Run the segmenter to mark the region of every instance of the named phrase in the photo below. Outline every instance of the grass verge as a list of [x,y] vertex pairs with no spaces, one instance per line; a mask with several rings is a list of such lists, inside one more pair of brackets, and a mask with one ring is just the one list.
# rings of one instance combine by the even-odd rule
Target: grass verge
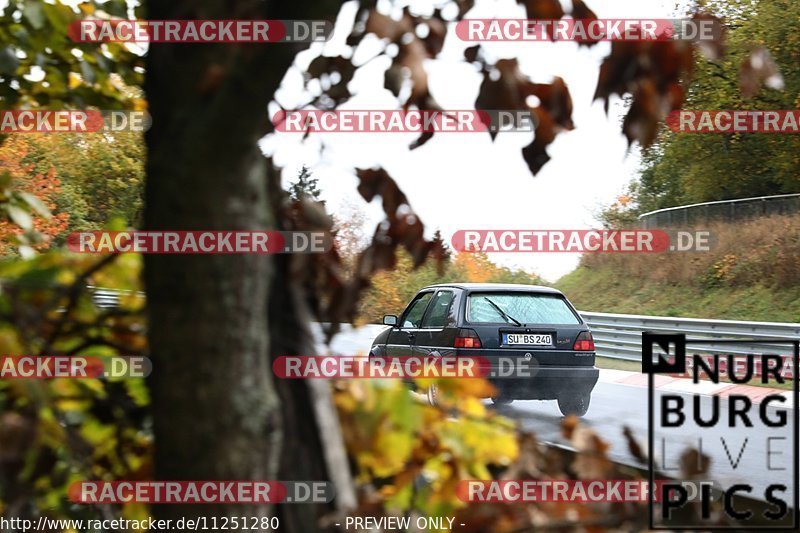
[[800,286],[776,288],[759,285],[749,286],[726,286],[706,288],[685,284],[646,280],[628,274],[610,266],[595,268],[581,267],[561,278],[554,286],[560,290],[581,310],[612,313],[756,321],[779,322],[797,322],[800,318]]

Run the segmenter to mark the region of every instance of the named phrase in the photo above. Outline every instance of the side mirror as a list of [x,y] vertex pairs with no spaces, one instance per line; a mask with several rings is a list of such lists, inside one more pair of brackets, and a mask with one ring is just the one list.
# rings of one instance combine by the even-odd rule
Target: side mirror
[[383,323],[384,325],[393,326],[397,326],[398,322],[398,317],[394,315],[385,315],[383,318]]

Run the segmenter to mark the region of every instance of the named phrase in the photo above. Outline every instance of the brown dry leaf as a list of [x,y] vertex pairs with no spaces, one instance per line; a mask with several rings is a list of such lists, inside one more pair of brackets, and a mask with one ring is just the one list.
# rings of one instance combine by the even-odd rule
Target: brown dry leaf
[[[530,110],[534,115],[536,127],[534,140],[522,150],[523,157],[534,176],[549,160],[546,149],[560,131],[574,129],[571,116],[573,104],[566,84],[562,78],[556,77],[552,84],[539,84],[531,82],[520,70],[516,59],[501,59],[494,66],[494,71],[485,73],[475,105],[477,110]],[[540,105],[532,109],[527,102],[527,97],[533,95],[540,99]],[[493,140],[498,133],[489,130]]]
[[349,59],[342,56],[319,56],[312,61],[307,70],[307,77],[306,84],[311,79],[319,79],[326,75],[330,75],[336,72],[339,76],[339,81],[326,90],[326,94],[338,105],[345,102],[352,96],[347,87],[354,75],[356,69]]
[[642,71],[653,78],[659,90],[664,93],[672,84],[679,84],[683,78],[691,76],[694,68],[694,59],[693,48],[690,44],[680,41],[657,41],[645,43],[644,49],[645,55],[639,57]]
[[550,115],[555,123],[565,129],[570,130],[574,129],[574,124],[571,117],[573,108],[573,104],[571,98],[568,88],[562,77],[555,77],[552,84],[528,84],[528,93],[534,95],[539,98],[541,105]]
[[703,13],[698,13],[691,18],[696,21],[714,21],[716,27],[719,31],[719,35],[715,35],[716,39],[712,41],[705,40],[698,42],[698,48],[705,57],[710,60],[715,60],[719,59],[724,55],[725,49],[725,37],[727,29],[721,19],[712,15]]
[[[411,80],[411,92],[408,98],[402,104],[402,108],[407,111],[410,106],[415,106],[420,109],[436,110],[440,108],[429,93],[427,72],[424,67],[424,62],[428,56],[423,42],[416,38],[409,43],[400,45],[399,52],[385,74],[384,86],[396,96],[400,94],[404,81]],[[423,140],[419,145],[424,144]]]
[[632,456],[640,463],[647,463],[648,458],[629,426],[625,425],[623,428],[623,434],[626,439],[628,445],[628,449]]
[[581,524],[594,521],[600,518],[592,508],[586,503],[577,501],[557,501],[555,502],[543,502],[538,505],[536,516],[535,525],[541,528],[552,527],[556,524],[561,524],[570,523],[582,528]]
[[542,473],[541,479],[550,479],[561,478],[568,469],[573,457],[564,450],[555,447],[545,446],[541,451],[541,460],[538,466]]
[[631,145],[632,141],[637,141],[643,146],[649,146],[655,139],[657,135],[661,118],[660,107],[660,98],[653,83],[646,78],[636,90],[630,108],[623,121],[623,126],[622,130]]
[[410,43],[401,45],[397,56],[390,69],[399,69],[403,76],[411,80],[411,93],[408,99],[404,104],[404,109],[408,109],[409,105],[417,105],[420,109],[424,108],[428,101],[431,100],[429,93],[427,72],[424,67],[424,63],[428,56],[424,44],[418,39],[414,39]]
[[547,464],[540,448],[539,442],[535,435],[530,433],[522,433],[520,436],[518,457],[502,474],[501,479],[505,480],[520,479],[538,479],[542,477],[543,473],[540,465]]
[[[572,0],[572,18],[589,21],[598,19],[597,15],[581,0]],[[596,40],[587,39],[580,41],[579,46],[585,46],[590,47],[595,45],[600,41]]]
[[553,142],[557,134],[556,125],[550,114],[544,111],[541,107],[532,109],[536,118],[536,125],[535,134],[533,142],[522,149],[523,157],[527,164],[532,174],[536,175],[547,162],[551,159],[546,150],[547,146]]
[[[359,192],[368,203],[378,194],[382,197],[383,209],[387,216],[386,220],[377,227],[373,240],[374,246],[371,251],[375,255],[366,258],[375,265],[394,264],[394,248],[401,244],[411,255],[415,266],[421,265],[431,252],[438,256],[435,243],[424,240],[424,227],[421,221],[413,212],[404,193],[400,190],[395,181],[382,169],[358,169],[357,175],[361,181],[358,187]],[[390,253],[392,260],[384,256]]]
[[528,19],[560,19],[565,15],[564,11],[559,0],[517,0],[517,3],[525,6]]
[[598,436],[595,431],[587,427],[579,425],[574,431],[571,442],[573,446],[578,452],[572,464],[572,468],[579,479],[608,479],[614,469],[614,465],[606,455],[610,445]]
[[495,71],[485,73],[475,105],[478,110],[496,110],[501,109],[505,110],[526,109],[525,99],[528,90],[523,89],[523,85],[530,83],[522,75],[518,67],[517,59],[501,59],[494,65]]
[[[526,103],[526,98],[530,93],[531,82],[521,74],[516,59],[500,59],[494,66],[494,71],[486,72],[475,103],[476,110],[528,110],[529,108]],[[488,130],[493,140],[498,135],[496,131]]]
[[616,95],[621,97],[627,93],[632,93],[642,79],[650,79],[660,93],[668,93],[672,86],[691,74],[694,65],[692,49],[688,44],[676,41],[642,42],[617,41],[612,44],[612,52],[602,63],[594,99],[604,99],[607,112],[609,96]]
[[458,15],[457,19],[460,19],[474,6],[475,0],[455,0],[455,1],[459,8]]
[[761,89],[765,85],[770,88],[779,90],[784,88],[784,81],[778,66],[767,49],[762,46],[752,47],[750,55],[743,61],[740,67],[739,78],[739,83],[742,94],[744,98],[749,99],[755,96]]
[[409,150],[413,150],[423,145],[435,136],[433,131],[424,131],[418,138],[409,145]]
[[[404,82],[409,79],[411,83],[411,93],[402,106],[403,110],[407,110],[412,106],[425,110],[441,110],[429,92],[427,72],[424,67],[424,62],[429,57],[425,42],[416,37],[408,43],[399,45],[399,52],[392,64],[385,73],[384,86],[398,97]],[[408,147],[413,150],[424,144],[433,137],[434,131],[424,132]]]
[[642,43],[629,41],[614,41],[612,45],[611,53],[606,57],[601,65],[594,98],[604,100],[605,109],[607,113],[610,97],[615,94],[621,96],[627,92],[629,83],[633,82],[639,73],[638,58]]
[[561,433],[564,438],[568,440],[571,440],[575,429],[579,426],[579,418],[574,415],[570,415],[565,417],[561,425]]
[[701,477],[707,473],[710,467],[711,459],[707,454],[702,454],[696,449],[691,448],[684,451],[681,455],[679,461],[682,478],[687,480],[694,479]]
[[475,45],[470,47],[469,47],[464,50],[464,57],[467,62],[474,62],[477,60],[480,49],[480,45]]
[[429,57],[434,58],[440,53],[444,45],[445,36],[447,32],[447,28],[444,22],[436,16],[432,17],[433,18],[420,19],[416,22],[427,25],[428,30],[428,34],[423,40],[423,42]]
[[455,524],[464,523],[463,527],[459,526],[458,531],[462,533],[485,533],[490,531],[494,533],[509,533],[530,530],[531,521],[529,511],[531,505],[527,503],[489,502],[474,502],[456,511]]
[[367,19],[365,29],[365,33],[372,33],[382,39],[387,39],[392,42],[399,42],[402,37],[408,33],[413,33],[414,29],[413,21],[407,11],[403,13],[403,17],[397,20],[373,10],[371,10]]
[[553,84],[527,84],[528,93],[537,96],[541,102],[540,106],[533,109],[536,119],[535,137],[532,143],[523,149],[523,156],[531,171],[535,175],[551,159],[546,152],[546,147],[553,142],[557,134],[564,130],[573,130],[574,126],[571,116],[573,107],[571,97],[565,82],[561,77],[555,77]]
[[393,216],[397,211],[400,205],[407,204],[407,199],[405,195],[399,188],[396,183],[383,168],[376,169],[357,169],[357,175],[360,181],[357,189],[366,202],[370,202],[377,196],[381,196],[383,203],[383,210],[389,216]]
[[612,51],[602,64],[594,98],[603,100],[607,112],[611,95],[623,96],[628,93],[633,94],[633,101],[623,125],[623,130],[629,142],[638,141],[644,146],[648,146],[654,141],[660,123],[671,111],[679,109],[683,102],[684,92],[682,84],[691,76],[694,63],[693,48],[689,43],[677,41],[639,42],[623,42],[619,41],[612,44]]
[[[444,250],[440,242],[428,241],[424,238],[424,224],[413,212],[405,195],[384,169],[357,169],[357,175],[360,181],[358,191],[368,203],[377,196],[381,196],[386,219],[376,227],[371,243],[358,258],[353,279],[342,279],[341,261],[335,249],[331,249],[330,258],[322,257],[325,262],[323,278],[328,285],[322,285],[321,293],[325,296],[325,303],[320,308],[319,315],[331,323],[324,329],[328,340],[338,331],[340,323],[353,322],[357,313],[358,302],[362,292],[370,287],[372,275],[377,271],[394,267],[396,260],[396,249],[401,246],[411,254],[415,268],[430,258],[434,259],[440,268],[444,258]],[[318,263],[321,257],[315,256]]]

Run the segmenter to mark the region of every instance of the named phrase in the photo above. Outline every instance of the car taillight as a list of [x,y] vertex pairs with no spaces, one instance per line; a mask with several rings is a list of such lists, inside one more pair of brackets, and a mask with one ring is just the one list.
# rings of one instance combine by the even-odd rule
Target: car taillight
[[481,342],[476,332],[468,329],[460,329],[456,337],[454,343],[454,347],[459,348],[481,348]]
[[579,334],[573,346],[573,350],[578,351],[594,351],[595,347],[593,339],[591,332],[586,331]]

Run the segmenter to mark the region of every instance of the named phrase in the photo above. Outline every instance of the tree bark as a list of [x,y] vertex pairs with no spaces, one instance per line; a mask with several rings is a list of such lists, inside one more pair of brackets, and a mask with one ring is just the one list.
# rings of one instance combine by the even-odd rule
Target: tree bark
[[[163,480],[230,480],[275,479],[324,479],[324,467],[306,387],[281,384],[279,393],[271,373],[270,342],[279,333],[306,331],[296,312],[285,313],[282,324],[273,326],[269,315],[276,316],[275,297],[285,302],[288,294],[272,294],[271,286],[288,292],[287,270],[265,255],[150,255],[145,257],[145,283],[148,296],[148,335],[154,368],[150,378],[155,441],[155,478]],[[276,228],[266,161],[255,144],[268,130],[267,105],[299,48],[280,44],[151,44],[147,58],[146,91],[153,124],[146,136],[148,150],[145,220],[147,230],[259,230]],[[149,19],[263,19],[320,18],[320,12],[334,16],[339,2],[280,2],[217,0],[194,2],[151,0],[146,6]],[[153,507],[159,518],[230,516],[269,516],[276,511],[269,506],[226,506],[168,505]],[[317,527],[308,509],[280,510],[287,522],[284,531],[314,531]],[[281,445],[292,447],[292,454],[281,454]]]

